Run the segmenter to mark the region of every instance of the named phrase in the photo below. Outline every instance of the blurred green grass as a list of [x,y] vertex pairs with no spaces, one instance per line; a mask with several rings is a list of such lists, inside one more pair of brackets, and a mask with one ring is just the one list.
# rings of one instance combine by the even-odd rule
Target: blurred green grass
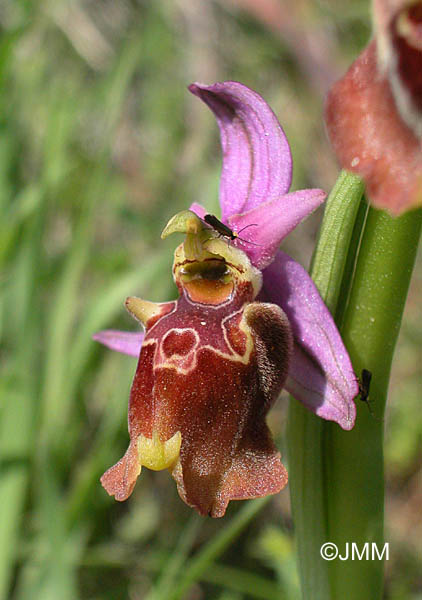
[[[135,294],[156,301],[176,297],[170,274],[173,240],[161,242],[160,231],[173,214],[196,200],[217,213],[220,158],[217,130],[211,113],[185,90],[190,81],[239,80],[259,91],[277,112],[293,148],[294,186],[331,188],[338,169],[325,137],[321,114],[324,90],[365,44],[370,32],[366,2],[354,2],[346,9],[331,0],[279,2],[282,18],[269,26],[264,10],[246,11],[240,1],[157,0],[5,1],[0,5],[0,408],[0,597],[20,600],[145,598],[149,600],[201,598],[232,600],[255,598],[299,598],[293,536],[287,491],[265,502],[233,503],[223,520],[200,519],[180,501],[168,473],[143,473],[131,500],[120,505],[108,497],[98,482],[101,473],[119,458],[127,444],[126,405],[135,365],[133,359],[108,352],[91,341],[91,334],[104,327],[135,328],[122,306],[125,296]],[[422,339],[420,257],[396,356],[386,428],[387,527],[391,558],[387,566],[387,597],[417,599],[422,592],[419,559],[422,549],[420,454],[422,436],[420,347]],[[320,218],[317,213],[287,239],[286,250],[307,265]],[[284,403],[280,401],[269,418],[281,446]],[[304,51],[312,41],[313,53]]]

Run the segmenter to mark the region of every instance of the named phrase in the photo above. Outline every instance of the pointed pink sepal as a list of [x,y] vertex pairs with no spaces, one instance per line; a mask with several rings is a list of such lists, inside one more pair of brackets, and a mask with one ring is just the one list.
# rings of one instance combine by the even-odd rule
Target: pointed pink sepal
[[138,357],[139,355],[144,337],[144,333],[140,332],[128,332],[116,330],[104,330],[94,334],[91,338],[110,349],[131,356]]
[[227,81],[210,85],[196,83],[189,86],[189,90],[205,102],[215,114],[219,126],[223,153],[223,162],[220,189],[220,203],[222,211],[222,221],[226,223],[229,216],[250,210],[269,200],[278,198],[288,192],[291,183],[292,163],[290,149],[285,135],[274,113],[262,97],[247,87],[235,81]]

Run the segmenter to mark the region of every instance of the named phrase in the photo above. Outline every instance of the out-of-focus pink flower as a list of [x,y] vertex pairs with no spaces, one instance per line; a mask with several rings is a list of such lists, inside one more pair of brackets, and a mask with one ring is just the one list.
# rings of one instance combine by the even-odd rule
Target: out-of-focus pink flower
[[130,447],[122,460],[103,475],[102,483],[119,500],[125,500],[131,492],[142,465],[170,469],[183,499],[203,514],[222,516],[229,500],[261,496],[278,491],[286,484],[287,477],[265,424],[265,416],[283,386],[320,417],[335,421],[345,430],[353,428],[355,417],[354,397],[358,394],[358,385],[346,350],[332,318],[307,272],[296,262],[278,249],[281,240],[326,198],[323,190],[312,189],[289,193],[292,167],[288,142],[273,112],[260,96],[240,83],[230,81],[211,85],[194,84],[188,89],[206,103],[215,114],[220,129],[223,157],[220,197],[223,224],[229,229],[215,229],[203,221],[207,212],[199,203],[172,219],[166,229],[166,233],[178,231],[187,233],[186,241],[176,251],[173,272],[181,296],[177,301],[157,305],[139,300],[129,300],[128,309],[146,326],[146,334],[109,331],[97,333],[94,339],[117,351],[140,357],[131,393],[129,411]]
[[422,205],[422,2],[399,0],[374,0],[375,37],[353,64],[345,76],[334,85],[327,98],[325,117],[331,142],[343,168],[359,174],[365,180],[369,199],[376,207],[388,210],[393,216]]

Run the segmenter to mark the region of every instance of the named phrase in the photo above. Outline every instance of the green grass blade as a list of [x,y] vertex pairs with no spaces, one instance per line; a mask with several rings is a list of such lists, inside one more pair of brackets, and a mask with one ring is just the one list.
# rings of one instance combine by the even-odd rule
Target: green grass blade
[[178,542],[171,556],[162,571],[162,575],[158,580],[154,588],[144,600],[167,600],[171,594],[171,591],[184,565],[202,524],[202,518],[195,514],[191,518],[187,525],[183,529]]
[[168,600],[178,600],[184,597],[184,593],[200,578],[205,571],[224,550],[236,539],[249,523],[267,503],[271,497],[266,497],[247,502],[232,519],[224,529],[220,532],[201,550],[197,556],[192,557],[190,562],[180,580],[171,593]]

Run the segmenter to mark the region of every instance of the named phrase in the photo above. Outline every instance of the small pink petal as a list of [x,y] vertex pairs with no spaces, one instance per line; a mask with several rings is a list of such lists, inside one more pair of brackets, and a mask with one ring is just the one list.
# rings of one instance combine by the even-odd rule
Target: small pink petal
[[220,201],[222,212],[222,219],[225,223],[231,215],[248,211],[271,199],[282,196],[288,191],[291,181],[292,165],[290,149],[285,135],[274,113],[261,96],[238,82],[229,81],[212,85],[196,83],[189,86],[189,90],[205,102],[215,114],[219,125],[223,155],[222,176],[220,186]]
[[93,335],[92,338],[96,341],[104,345],[110,349],[121,353],[136,357],[140,356],[139,355],[144,337],[144,333],[140,332],[128,332],[116,330],[103,330]]
[[196,214],[199,218],[203,219],[204,217],[207,213],[207,211],[201,204],[194,202],[194,204],[193,202],[189,208],[189,210],[190,210]]
[[238,232],[245,228],[240,234],[241,241],[236,241],[236,245],[246,252],[252,263],[261,270],[271,263],[282,241],[299,223],[319,206],[326,198],[325,191],[318,189],[308,189],[287,194],[275,200],[269,201],[246,213],[229,217],[229,227]]
[[420,139],[415,136],[399,115],[391,91],[389,81],[378,71],[375,40],[362,53],[353,64],[345,76],[334,85],[327,98],[325,117],[330,139],[342,167],[358,174],[365,180],[370,201],[377,207],[388,210],[394,216],[422,204],[422,156]]
[[290,364],[289,377],[285,385],[286,389],[320,417],[337,422],[343,429],[350,430],[354,425],[356,410],[353,400],[357,395],[359,390],[357,381],[346,349],[331,315],[321,298],[313,281],[303,267],[285,254],[279,251],[274,261],[264,272],[264,298],[277,304],[284,310],[291,324],[295,342],[294,352]]

